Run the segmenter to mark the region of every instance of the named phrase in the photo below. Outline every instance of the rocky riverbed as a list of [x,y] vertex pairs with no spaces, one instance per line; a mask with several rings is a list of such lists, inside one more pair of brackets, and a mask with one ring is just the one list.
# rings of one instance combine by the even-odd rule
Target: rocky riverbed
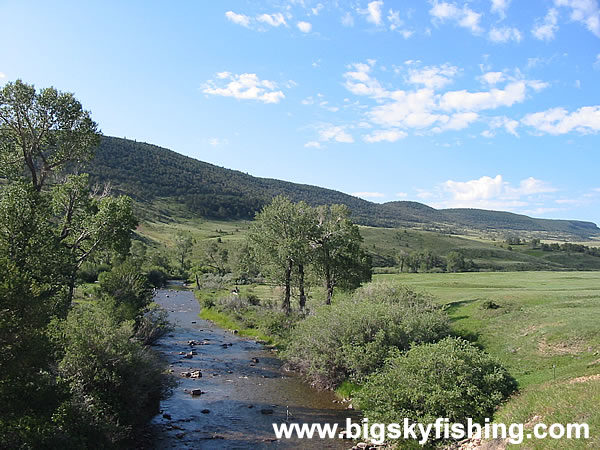
[[240,337],[198,317],[200,306],[191,291],[165,289],[157,291],[155,300],[169,312],[169,318],[175,325],[174,331],[160,341],[156,347],[165,357],[178,381],[172,395],[161,403],[161,413],[154,418],[148,433],[148,447],[160,449],[175,448],[225,449],[284,448],[352,448],[352,442],[340,440],[275,439],[272,423],[339,423],[341,430],[347,417],[357,418],[356,413],[347,409],[347,405],[338,402],[331,392],[317,391],[301,381],[298,376],[282,371],[282,364],[274,352],[252,340]]

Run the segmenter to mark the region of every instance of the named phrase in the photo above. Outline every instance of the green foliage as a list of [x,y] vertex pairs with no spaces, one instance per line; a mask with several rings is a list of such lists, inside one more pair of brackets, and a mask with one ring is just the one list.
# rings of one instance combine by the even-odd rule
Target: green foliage
[[413,343],[432,342],[449,334],[449,322],[445,313],[427,296],[397,285],[378,283],[371,283],[356,291],[353,297],[341,300],[317,309],[314,314],[299,323],[291,334],[285,356],[291,366],[303,372],[312,383],[326,387],[334,387],[347,378],[360,382],[366,375],[380,367],[393,350],[407,350]]
[[181,155],[167,149],[144,143],[111,137],[102,137],[102,141],[96,153],[94,162],[90,169],[94,181],[110,181],[122,191],[140,201],[151,202],[160,198],[168,199],[171,209],[175,212],[175,206],[184,204],[193,214],[214,219],[250,219],[277,195],[285,195],[294,202],[303,201],[314,207],[321,205],[344,204],[352,210],[352,220],[362,225],[385,227],[411,226],[421,228],[425,225],[433,228],[442,229],[517,230],[532,230],[588,236],[600,233],[596,225],[590,222],[538,219],[511,213],[470,209],[457,209],[437,210],[416,202],[403,201],[376,204],[340,192],[313,186],[291,183],[277,180],[256,178],[242,172],[222,168]]
[[89,112],[83,110],[82,106],[71,93],[62,93],[53,88],[42,89],[37,93],[34,86],[19,81],[9,82],[0,90],[0,166],[0,175],[21,179],[23,166],[28,170],[34,189],[39,192],[49,178],[65,169],[68,164],[75,165],[90,160],[92,155],[91,150],[100,142],[96,123],[91,120]]
[[497,360],[462,339],[448,337],[436,343],[426,343],[413,346],[406,354],[393,355],[382,370],[370,376],[355,398],[370,421],[388,423],[402,423],[405,417],[417,422],[432,423],[439,417],[449,418],[450,423],[466,423],[467,418],[472,418],[474,422],[484,423],[485,418],[491,418],[495,408],[516,389],[516,382]]
[[152,298],[152,291],[150,290],[147,278],[130,260],[114,267],[111,271],[102,273],[99,277],[99,293],[103,295],[108,296],[110,300],[114,300],[114,305],[117,315],[123,319],[128,320],[137,318],[138,313],[149,304]]
[[78,440],[80,447],[100,447],[113,446],[129,437],[132,428],[140,425],[157,413],[160,399],[166,385],[163,373],[164,365],[153,352],[131,338],[134,334],[132,321],[119,322],[109,308],[98,305],[87,304],[73,308],[65,321],[55,323],[54,338],[63,351],[58,367],[61,384],[69,391],[69,398],[63,402],[54,415],[53,419],[62,431]]
[[162,268],[158,267],[151,267],[146,274],[149,285],[156,288],[160,288],[165,286],[168,280],[168,275]]

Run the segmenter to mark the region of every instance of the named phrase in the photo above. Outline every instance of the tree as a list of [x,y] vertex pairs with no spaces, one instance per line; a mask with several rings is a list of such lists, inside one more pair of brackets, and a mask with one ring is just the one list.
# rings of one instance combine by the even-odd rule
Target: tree
[[314,251],[314,263],[318,272],[323,278],[327,293],[326,303],[330,304],[336,286],[346,290],[353,289],[359,286],[362,282],[371,280],[371,266],[369,257],[362,249],[360,245],[362,240],[358,227],[351,222],[349,209],[344,205],[332,205],[330,206],[322,206],[317,208],[317,233],[311,245]]
[[214,270],[216,270],[221,277],[227,272],[226,265],[227,265],[229,252],[224,246],[214,241],[209,241],[203,246],[202,265],[209,267]]
[[92,121],[89,112],[83,110],[82,106],[71,93],[62,93],[53,88],[47,88],[36,92],[35,87],[19,80],[6,84],[0,91],[0,170],[4,176],[11,178],[22,176],[23,163],[29,172],[34,189],[39,192],[51,176],[69,165],[76,165],[89,160],[92,155],[92,149],[99,144],[99,136],[96,123]]
[[255,220],[251,225],[248,237],[254,255],[261,265],[261,269],[265,271],[268,277],[284,286],[284,296],[282,304],[282,308],[288,315],[292,309],[290,301],[291,295],[292,273],[295,264],[306,262],[308,247],[303,229],[305,225],[302,221],[306,218],[298,211],[308,211],[310,207],[304,201],[294,205],[286,196],[276,196],[270,204],[264,207],[262,211],[257,214]]
[[179,231],[176,236],[175,241],[176,252],[178,257],[178,261],[180,262],[182,271],[186,270],[185,269],[185,259],[187,255],[191,252],[193,244],[192,236],[182,231]]
[[461,272],[465,270],[465,265],[466,265],[464,257],[462,252],[456,251],[452,251],[447,254],[446,258],[447,272]]

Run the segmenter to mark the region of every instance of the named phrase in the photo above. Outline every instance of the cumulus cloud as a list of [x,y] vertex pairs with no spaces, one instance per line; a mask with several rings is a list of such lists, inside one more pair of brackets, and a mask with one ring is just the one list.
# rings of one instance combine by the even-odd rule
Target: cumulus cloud
[[320,141],[324,142],[333,141],[343,143],[353,143],[354,141],[353,137],[347,132],[345,126],[337,126],[329,124],[325,124],[319,128],[318,132]]
[[555,135],[565,134],[574,131],[584,134],[597,133],[600,129],[600,106],[587,106],[570,113],[563,108],[558,107],[539,112],[526,115],[521,121],[525,125],[532,127],[539,132]]
[[370,134],[363,137],[364,141],[368,143],[389,142],[393,143],[408,136],[406,132],[399,130],[391,129],[389,130],[377,130]]
[[438,194],[437,205],[444,207],[470,207],[492,209],[511,209],[528,206],[532,199],[539,195],[552,193],[558,190],[543,180],[532,177],[521,180],[516,186],[505,180],[501,174],[494,177],[484,176],[480,178],[467,181],[460,181],[448,180],[440,186],[442,192]]
[[227,11],[225,14],[226,18],[232,22],[237,24],[248,28],[250,25],[250,17],[249,17],[245,15],[236,13],[232,11]]
[[498,14],[503,20],[506,16],[506,11],[508,8],[511,2],[511,0],[492,0],[491,12]]
[[429,66],[422,69],[409,69],[408,81],[413,84],[421,84],[428,88],[435,89],[441,88],[452,82],[454,77],[458,72],[458,68],[447,64],[439,66]]
[[257,16],[257,20],[260,22],[265,23],[269,25],[274,27],[278,27],[282,25],[287,25],[285,18],[282,13],[266,14],[267,13]]
[[464,110],[477,111],[487,109],[494,109],[503,106],[511,106],[516,103],[520,103],[525,99],[527,82],[523,81],[515,81],[510,83],[503,89],[493,88],[489,91],[475,92],[470,92],[465,90],[445,92],[442,96],[440,102],[441,109],[446,110]]
[[546,15],[542,22],[538,21],[534,27],[532,31],[533,36],[538,40],[547,41],[554,39],[556,31],[558,30],[558,12],[555,8],[551,8]]
[[487,83],[489,85],[495,85],[505,80],[505,76],[503,72],[488,72],[481,76],[481,79]]
[[371,1],[367,6],[366,10],[360,10],[359,13],[366,15],[366,20],[374,25],[379,26],[382,24],[382,13],[383,1],[379,0]]
[[312,27],[311,23],[302,21],[301,21],[297,23],[297,27],[301,32],[308,33],[311,31]]
[[582,23],[588,30],[598,37],[600,37],[600,9],[597,0],[555,0],[555,5],[558,7],[565,7],[570,9],[570,16],[571,20]]
[[277,90],[277,84],[268,80],[261,80],[256,74],[246,73],[238,75],[227,72],[221,72],[216,75],[218,81],[212,80],[208,80],[203,87],[202,92],[211,95],[230,97],[247,100],[257,100],[266,103],[279,103],[285,96],[281,90]]
[[517,28],[511,27],[502,27],[496,28],[494,27],[490,29],[488,36],[491,41],[497,43],[506,43],[510,41],[520,42],[522,38],[522,34]]
[[429,12],[435,23],[442,23],[448,21],[454,22],[461,27],[469,29],[472,33],[477,34],[481,33],[483,30],[479,23],[482,15],[470,9],[466,3],[460,8],[454,3],[433,0],[432,7]]

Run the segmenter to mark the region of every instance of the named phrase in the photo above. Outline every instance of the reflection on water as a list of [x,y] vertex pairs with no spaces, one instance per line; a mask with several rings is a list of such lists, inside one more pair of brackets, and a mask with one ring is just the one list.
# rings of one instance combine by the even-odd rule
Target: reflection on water
[[[350,442],[339,440],[275,440],[272,424],[285,422],[312,423],[338,423],[342,429],[347,416],[357,420],[356,413],[344,409],[343,405],[333,403],[334,395],[330,392],[323,392],[312,389],[298,378],[282,371],[281,361],[274,357],[274,353],[251,340],[241,338],[198,317],[199,305],[191,291],[159,290],[154,300],[165,308],[176,328],[169,336],[162,339],[156,347],[167,359],[179,382],[171,397],[161,403],[161,413],[154,418],[149,438],[154,448],[192,448],[213,449],[236,448],[328,448],[339,449],[353,447]],[[191,395],[191,390],[201,390],[201,395]],[[198,378],[193,377],[198,369],[202,375]],[[181,375],[190,372],[190,378]]]

